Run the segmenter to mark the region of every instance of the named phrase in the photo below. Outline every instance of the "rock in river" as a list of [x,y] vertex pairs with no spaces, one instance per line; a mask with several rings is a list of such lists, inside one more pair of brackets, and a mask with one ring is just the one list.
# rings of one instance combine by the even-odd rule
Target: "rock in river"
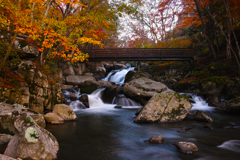
[[168,87],[165,84],[151,80],[147,78],[137,78],[139,79],[135,79],[125,84],[123,89],[124,95],[125,95],[130,98],[135,100],[143,105],[147,102],[150,98],[158,93],[165,92],[163,91],[168,91]]
[[145,141],[146,142],[152,143],[161,144],[164,142],[164,138],[160,135],[156,135],[158,136],[155,136],[151,138],[150,139]]
[[190,103],[188,98],[182,95],[177,94],[173,93],[161,93],[152,97],[147,103],[141,110],[134,122],[156,122],[160,123],[167,122],[175,122],[182,121],[187,115],[192,107],[192,104]]
[[76,120],[77,118],[76,114],[74,113],[72,107],[68,106],[64,104],[58,104],[54,106],[53,113],[54,113],[56,114],[62,118],[66,121],[72,120]]
[[202,111],[198,110],[197,110],[194,115],[194,119],[198,121],[208,122],[212,123],[210,122],[213,122],[212,118],[211,118]]
[[176,148],[181,152],[183,153],[190,154],[193,152],[198,151],[198,147],[193,143],[189,142],[177,142],[179,143],[175,144]]

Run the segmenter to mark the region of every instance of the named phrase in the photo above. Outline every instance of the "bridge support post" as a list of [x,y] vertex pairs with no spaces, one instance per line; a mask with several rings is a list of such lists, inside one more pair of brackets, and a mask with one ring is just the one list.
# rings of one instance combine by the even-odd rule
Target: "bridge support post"
[[138,61],[137,68],[137,72],[141,72],[141,63],[142,62]]

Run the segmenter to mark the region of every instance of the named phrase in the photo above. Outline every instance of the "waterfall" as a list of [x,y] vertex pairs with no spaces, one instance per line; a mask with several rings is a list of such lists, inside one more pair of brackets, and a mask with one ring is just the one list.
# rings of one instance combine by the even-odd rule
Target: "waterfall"
[[[207,102],[202,98],[200,96],[196,96],[198,95],[193,93],[187,93],[190,94],[192,96],[192,100],[196,103],[192,103],[193,106],[191,110],[193,110],[191,111],[195,110],[210,111],[214,109],[214,107],[209,106]],[[184,93],[179,93],[182,94],[186,94]]]
[[115,104],[123,106],[139,106],[137,107],[141,106],[141,104],[132,100],[131,99],[126,97],[122,94],[118,94],[120,95],[115,96],[112,102],[112,104]]
[[127,72],[135,69],[135,67],[130,67],[126,68],[117,70],[113,70],[103,79],[101,80],[113,82],[120,85],[123,85],[125,80],[125,76],[127,73]]

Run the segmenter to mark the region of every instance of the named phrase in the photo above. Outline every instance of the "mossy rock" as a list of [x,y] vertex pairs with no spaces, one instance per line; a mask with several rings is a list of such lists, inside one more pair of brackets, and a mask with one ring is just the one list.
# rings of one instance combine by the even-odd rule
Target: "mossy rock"
[[230,84],[234,84],[234,81],[231,80],[227,77],[211,76],[213,77],[209,77],[203,80],[203,83],[212,82],[218,84],[225,85]]

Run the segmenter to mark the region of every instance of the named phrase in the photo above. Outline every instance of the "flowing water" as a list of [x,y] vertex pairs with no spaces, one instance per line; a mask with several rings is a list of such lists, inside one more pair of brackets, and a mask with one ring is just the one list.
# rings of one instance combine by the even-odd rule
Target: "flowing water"
[[[140,106],[137,103],[126,100],[124,96],[120,95],[113,100],[113,103],[123,103],[123,109],[117,109],[113,107],[117,104],[104,104],[100,98],[102,89],[96,91],[89,96],[90,105],[90,109],[77,109],[76,105],[74,106],[72,102],[68,102],[73,108],[79,120],[75,122],[66,122],[61,125],[47,125],[47,129],[56,136],[60,145],[58,160],[144,160],[155,160],[159,159],[164,160],[189,160],[193,159],[202,160],[232,160],[239,159],[240,153],[240,118],[236,116],[221,114],[212,107],[208,106],[206,102],[196,95],[192,95],[195,102],[191,111],[201,109],[215,121],[211,123],[198,122],[192,119],[192,115],[188,116],[184,121],[176,123],[164,123],[166,124],[151,123],[141,124],[133,122],[136,117],[135,113]],[[198,147],[199,151],[189,155],[178,152],[176,148],[172,144],[180,141],[186,141],[195,143]],[[163,144],[151,144],[144,141],[154,136],[159,134],[163,136],[165,140]],[[191,130],[184,132],[178,132],[178,130],[185,127],[191,127]],[[81,92],[70,90],[63,93],[69,97],[72,92],[80,93]]]

